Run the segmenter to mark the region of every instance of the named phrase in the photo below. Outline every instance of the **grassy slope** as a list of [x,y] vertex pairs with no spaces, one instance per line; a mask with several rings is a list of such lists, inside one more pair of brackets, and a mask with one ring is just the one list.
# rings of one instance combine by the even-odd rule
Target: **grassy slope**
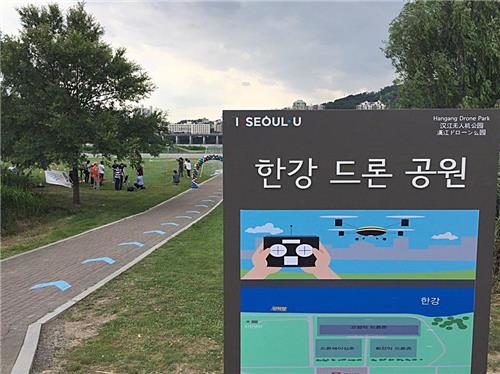
[[[51,213],[41,217],[36,217],[27,222],[22,222],[16,232],[2,237],[2,245],[1,258],[8,257],[61,239],[142,211],[167,199],[190,187],[190,180],[182,177],[180,186],[174,186],[171,182],[172,170],[176,168],[175,160],[158,159],[146,160],[144,164],[146,189],[132,193],[124,190],[115,192],[111,182],[111,168],[107,167],[105,175],[106,181],[100,191],[96,191],[86,185],[81,184],[81,204],[78,208],[72,204],[72,189],[56,186],[48,186],[37,191],[49,198],[52,206]],[[211,162],[206,164],[201,180],[207,179],[215,169],[222,167],[220,162]],[[129,167],[127,171],[131,185],[135,180],[135,172]],[[41,178],[41,173],[35,177]]]
[[[60,372],[88,373],[98,370],[110,372],[145,373],[216,373],[222,371],[223,324],[222,257],[222,206],[188,230],[172,240],[133,268],[78,304],[62,317],[63,325],[67,327],[73,323],[97,325],[95,321],[106,321],[98,326],[98,334],[83,341],[82,345],[69,349],[70,344],[64,344],[65,348],[56,355],[56,365]],[[490,345],[491,356],[490,367],[500,367],[500,360],[496,361],[500,351],[500,294],[493,297]]]

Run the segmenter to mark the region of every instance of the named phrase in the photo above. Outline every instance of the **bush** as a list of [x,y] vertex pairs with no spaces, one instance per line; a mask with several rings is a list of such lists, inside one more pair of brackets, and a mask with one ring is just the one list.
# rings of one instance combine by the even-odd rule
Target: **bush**
[[6,186],[13,187],[23,190],[28,190],[30,189],[35,185],[31,177],[27,175],[21,174],[15,174],[9,171],[5,168],[2,168],[1,172],[2,178],[1,182],[2,186]]
[[48,211],[49,206],[47,200],[41,196],[30,191],[34,184],[30,177],[25,175],[19,175],[3,171],[2,174],[2,181],[0,190],[1,204],[1,227],[2,233],[7,233],[16,229],[18,221],[27,219],[31,217],[38,216]]

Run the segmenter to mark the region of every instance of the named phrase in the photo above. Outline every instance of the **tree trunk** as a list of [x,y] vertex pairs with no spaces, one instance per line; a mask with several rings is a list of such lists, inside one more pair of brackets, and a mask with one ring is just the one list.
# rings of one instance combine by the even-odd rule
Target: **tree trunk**
[[74,165],[72,169],[71,176],[73,188],[72,187],[73,193],[73,204],[80,205],[79,182],[78,166]]

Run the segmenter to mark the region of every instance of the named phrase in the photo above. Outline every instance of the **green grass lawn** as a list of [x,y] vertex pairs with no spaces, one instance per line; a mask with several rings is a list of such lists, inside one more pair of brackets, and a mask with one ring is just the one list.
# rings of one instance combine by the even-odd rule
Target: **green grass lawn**
[[100,371],[118,373],[207,373],[222,372],[223,330],[222,207],[218,207],[209,217],[197,223],[191,228],[173,239],[128,271],[103,287],[71,309],[62,317],[66,326],[76,323],[80,326],[107,321],[98,328],[98,335],[87,339],[79,346],[56,354],[57,372],[87,373]]
[[[175,187],[171,181],[172,170],[177,168],[176,160],[170,159],[147,159],[144,163],[145,183],[146,189],[135,192],[115,191],[111,181],[111,168],[107,166],[105,176],[105,184],[99,191],[93,190],[89,185],[81,184],[81,206],[72,205],[72,189],[50,185],[35,190],[50,201],[50,213],[37,217],[32,217],[28,220],[18,223],[17,227],[13,232],[3,233],[1,258],[5,258],[82,232],[87,230],[142,211],[163,201],[189,188],[190,184],[189,178],[181,178],[181,184]],[[222,168],[222,162],[214,161],[205,164],[200,182],[210,177],[214,170]],[[135,182],[135,173],[132,168],[128,167],[129,180],[131,185]],[[37,171],[34,175],[35,179],[42,181],[42,171]]]
[[[92,372],[127,373],[221,373],[223,364],[223,261],[222,238],[223,222],[222,207],[218,207],[214,212],[178,236],[174,238],[141,262],[76,305],[56,321],[68,339],[56,353],[52,368],[56,372],[88,373]],[[500,294],[493,297],[490,345],[490,368],[500,368]],[[78,334],[66,333],[77,329]]]

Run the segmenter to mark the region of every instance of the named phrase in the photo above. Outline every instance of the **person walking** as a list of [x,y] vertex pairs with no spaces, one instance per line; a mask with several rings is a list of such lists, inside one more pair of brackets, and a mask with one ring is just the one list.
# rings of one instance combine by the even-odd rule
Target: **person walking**
[[188,177],[191,177],[191,164],[190,160],[186,158],[185,165],[186,173]]
[[178,161],[178,171],[179,177],[182,177],[183,175],[184,164],[184,160],[181,156],[177,161]]

